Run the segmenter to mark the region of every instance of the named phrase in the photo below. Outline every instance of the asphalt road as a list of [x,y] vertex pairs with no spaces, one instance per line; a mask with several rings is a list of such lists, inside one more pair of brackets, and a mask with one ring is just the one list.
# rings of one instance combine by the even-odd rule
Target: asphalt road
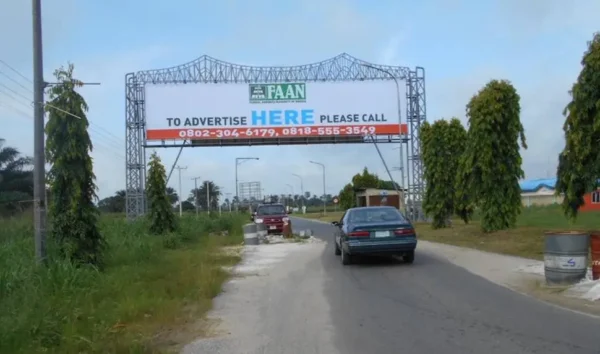
[[388,262],[372,261],[357,265],[343,266],[333,250],[333,226],[293,217],[293,227],[297,230],[310,228],[328,243],[319,261],[309,265],[304,271],[324,272],[324,296],[328,303],[333,345],[338,352],[344,354],[402,354],[430,354],[434,353],[455,354],[518,354],[523,353],[600,354],[600,320],[549,305],[492,283],[433,255],[418,250],[414,265],[406,265]]

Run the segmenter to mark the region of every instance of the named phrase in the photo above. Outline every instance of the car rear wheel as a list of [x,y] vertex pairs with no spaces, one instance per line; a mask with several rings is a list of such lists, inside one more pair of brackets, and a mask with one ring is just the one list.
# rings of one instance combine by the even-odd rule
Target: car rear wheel
[[335,251],[334,249],[334,254],[337,256],[341,255],[341,251],[336,241],[334,239],[334,245]]
[[406,253],[403,257],[404,262],[408,264],[412,264],[414,261],[415,256],[415,252],[413,251]]
[[352,262],[352,256],[348,253],[342,249],[341,252],[341,260],[343,265],[350,265]]

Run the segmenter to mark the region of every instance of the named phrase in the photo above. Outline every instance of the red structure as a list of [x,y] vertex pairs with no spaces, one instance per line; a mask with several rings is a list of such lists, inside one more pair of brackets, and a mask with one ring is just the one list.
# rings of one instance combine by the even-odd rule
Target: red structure
[[598,190],[593,192],[585,194],[584,196],[584,200],[585,204],[580,208],[580,211],[584,212],[585,211],[600,211],[600,190]]

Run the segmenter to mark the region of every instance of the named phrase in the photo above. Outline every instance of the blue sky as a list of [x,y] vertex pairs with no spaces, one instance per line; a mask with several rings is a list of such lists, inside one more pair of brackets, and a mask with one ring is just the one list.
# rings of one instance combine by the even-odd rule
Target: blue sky
[[[442,0],[412,1],[321,0],[287,1],[263,0],[177,1],[106,0],[100,1],[55,0],[43,2],[44,23],[45,79],[51,81],[54,68],[69,61],[75,63],[77,76],[84,81],[103,83],[82,89],[90,107],[88,118],[93,122],[91,133],[96,148],[93,154],[101,198],[124,188],[124,75],[129,72],[178,65],[205,54],[234,63],[256,65],[294,65],[325,60],[343,52],[374,63],[426,67],[428,120],[456,116],[465,122],[465,104],[489,79],[508,79],[515,85],[521,97],[522,115],[529,146],[523,154],[527,178],[545,177],[556,169],[556,155],[562,148],[562,109],[569,99],[567,92],[579,73],[581,56],[593,32],[600,30],[597,19],[600,3],[596,0],[563,1],[559,0]],[[365,166],[384,177],[385,171],[372,145],[317,146],[198,148],[184,150],[179,164],[189,168],[182,173],[184,195],[193,187],[192,177],[214,180],[227,193],[234,193],[234,160],[236,156],[258,156],[261,160],[240,166],[240,181],[262,181],[266,193],[289,193],[288,182],[299,192],[299,183],[290,173],[297,173],[304,177],[304,189],[318,194],[322,189],[320,169],[307,161],[318,160],[327,165],[327,193],[335,194],[357,172]],[[14,0],[0,3],[0,58],[31,79],[31,48],[30,1]],[[0,74],[0,136],[27,154],[32,154],[32,113],[27,99],[32,93]],[[382,149],[389,166],[398,166],[397,150],[385,144]],[[158,150],[168,168],[174,162],[176,150]],[[0,64],[0,70],[28,88],[32,85]],[[177,188],[176,177],[169,184]]]

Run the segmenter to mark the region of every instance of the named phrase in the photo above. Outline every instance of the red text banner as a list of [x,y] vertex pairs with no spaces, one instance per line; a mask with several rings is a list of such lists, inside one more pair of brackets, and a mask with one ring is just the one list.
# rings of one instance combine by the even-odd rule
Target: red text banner
[[246,139],[269,138],[307,137],[332,136],[357,136],[380,135],[405,135],[409,132],[406,124],[388,124],[384,125],[380,124],[378,125],[310,126],[292,127],[239,128],[204,128],[182,129],[147,129],[146,136],[147,140],[216,139]]

